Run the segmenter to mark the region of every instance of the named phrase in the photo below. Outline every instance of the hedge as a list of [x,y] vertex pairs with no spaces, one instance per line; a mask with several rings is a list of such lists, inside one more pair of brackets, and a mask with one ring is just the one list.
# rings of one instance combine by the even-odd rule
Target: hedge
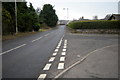
[[120,21],[116,20],[91,20],[87,21],[74,21],[69,23],[68,26],[73,29],[120,29]]

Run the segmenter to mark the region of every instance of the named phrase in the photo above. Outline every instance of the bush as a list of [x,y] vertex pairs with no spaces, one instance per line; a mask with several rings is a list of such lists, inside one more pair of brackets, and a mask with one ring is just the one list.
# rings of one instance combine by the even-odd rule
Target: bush
[[34,31],[39,31],[40,28],[40,24],[35,24],[33,27]]
[[120,29],[120,21],[116,20],[109,21],[103,20],[92,20],[88,21],[74,21],[68,24],[69,27],[73,29]]

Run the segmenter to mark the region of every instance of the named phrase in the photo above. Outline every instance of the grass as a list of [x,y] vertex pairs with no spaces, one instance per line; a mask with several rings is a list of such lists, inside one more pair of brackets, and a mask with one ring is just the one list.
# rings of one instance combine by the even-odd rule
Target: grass
[[2,38],[3,42],[4,40],[8,40],[20,37],[30,35],[37,33],[38,32],[23,32],[25,33],[21,32],[16,33],[18,34],[10,35],[3,35]]
[[2,38],[3,41],[6,40],[14,39],[19,37],[31,35],[35,34],[39,32],[43,32],[47,31],[51,29],[50,27],[46,27],[41,29],[37,32],[20,32],[16,34],[12,35],[3,35]]

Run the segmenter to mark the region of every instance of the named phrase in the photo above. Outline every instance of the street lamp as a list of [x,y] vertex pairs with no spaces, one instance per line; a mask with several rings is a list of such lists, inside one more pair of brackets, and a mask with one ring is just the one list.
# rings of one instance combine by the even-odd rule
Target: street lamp
[[67,7],[67,21],[69,17],[69,12]]
[[68,8],[64,8],[62,9],[67,11],[67,15],[66,18],[68,21],[69,15],[69,10],[68,12],[69,9]]
[[16,35],[18,32],[17,21],[17,7],[16,0],[15,1],[15,14],[16,26]]

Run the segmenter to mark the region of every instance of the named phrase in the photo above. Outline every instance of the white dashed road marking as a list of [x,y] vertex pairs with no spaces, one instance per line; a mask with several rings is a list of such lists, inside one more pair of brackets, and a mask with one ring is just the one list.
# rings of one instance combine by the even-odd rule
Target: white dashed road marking
[[67,40],[65,40],[64,43],[67,44]]
[[47,74],[41,74],[38,78],[37,80],[44,80],[46,78]]
[[14,50],[22,47],[26,45],[27,44],[22,44],[24,45],[21,45],[12,49],[9,50],[2,53],[0,53],[0,55],[2,55],[6,53],[10,52]]
[[60,48],[58,45],[56,48]]
[[63,49],[63,51],[66,51],[66,49]]
[[32,42],[34,42],[42,38],[41,36],[40,38],[34,39],[36,40],[32,40]]
[[64,69],[64,63],[59,63],[58,65],[58,69]]
[[53,53],[53,56],[57,55],[57,53]]
[[62,47],[65,48],[67,48],[67,46]]
[[60,44],[59,43],[57,47],[60,47],[62,45]]
[[45,35],[43,36],[48,36],[49,34],[49,33]]
[[60,57],[60,61],[65,61],[65,57]]
[[46,64],[43,70],[49,70],[49,69],[51,65],[52,64]]
[[[61,52],[62,57],[60,57],[60,61],[61,61],[58,65],[57,69],[64,69],[65,64],[64,63],[63,61],[65,61],[66,49],[67,51],[66,47],[67,49],[67,40],[65,40],[64,43],[62,51],[64,52]],[[42,69],[45,70],[49,70],[52,64],[49,62],[53,62],[55,59],[55,57],[51,57],[48,62],[50,63],[46,64],[44,68]],[[61,47],[63,37],[62,37],[59,43],[58,44],[58,45],[54,51],[55,52],[51,55],[56,56],[58,51],[59,51],[60,45]],[[39,80],[44,80],[46,78],[47,74],[41,74],[38,79]],[[45,35],[46,36],[49,34]]]
[[54,61],[55,57],[52,57],[49,59],[49,63],[50,62]]
[[58,52],[58,49],[55,49],[55,52]]
[[65,46],[67,46],[66,42],[64,45]]
[[66,55],[66,52],[62,52],[61,55]]

